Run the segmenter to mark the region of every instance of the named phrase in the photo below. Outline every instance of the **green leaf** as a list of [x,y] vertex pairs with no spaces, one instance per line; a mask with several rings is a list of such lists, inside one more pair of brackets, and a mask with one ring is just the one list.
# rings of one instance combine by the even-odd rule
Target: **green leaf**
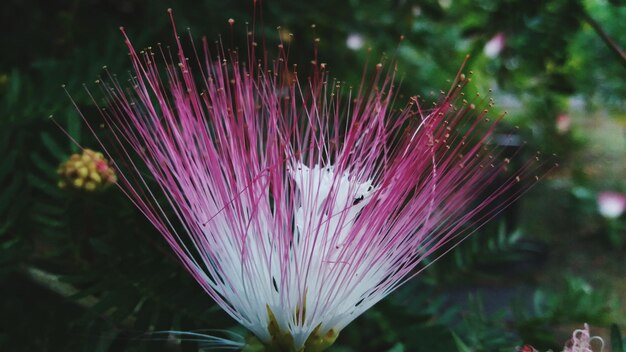
[[456,345],[459,352],[472,352],[472,349],[468,348],[470,347],[466,345],[456,333],[452,332],[452,335]]
[[614,352],[625,352],[625,345],[623,340],[621,334],[620,330],[617,324],[612,324],[611,327],[611,351]]
[[89,241],[91,245],[94,249],[97,252],[106,255],[112,255],[114,252],[109,243],[98,238],[90,238]]
[[405,350],[404,345],[401,343],[396,343],[392,348],[387,351],[388,352],[404,352]]
[[[66,149],[62,147],[52,138],[50,134],[46,132],[42,132],[40,135],[41,140],[43,144],[47,149],[56,159],[53,163],[57,163],[62,160],[66,158],[68,153],[67,153]],[[71,120],[73,119],[68,119]]]
[[62,192],[59,188],[57,188],[56,184],[51,181],[53,180],[47,180],[33,174],[28,174],[27,179],[30,185],[44,193],[49,196],[53,198],[59,198]]
[[17,101],[18,101],[21,90],[21,77],[20,73],[17,69],[13,69],[9,77],[9,82],[4,99],[6,104],[7,108],[11,109],[10,108],[16,105]]
[[16,183],[18,184],[9,184],[3,191],[0,195],[0,214],[2,214],[8,209],[14,206],[17,201],[16,195],[19,190],[19,185],[21,182]]
[[119,330],[115,329],[110,329],[110,330],[102,332],[100,337],[93,351],[96,352],[106,352],[110,350],[115,339],[119,334]]
[[0,180],[4,179],[5,177],[14,171],[16,158],[17,158],[17,153],[15,151],[5,154],[5,155],[0,162]]

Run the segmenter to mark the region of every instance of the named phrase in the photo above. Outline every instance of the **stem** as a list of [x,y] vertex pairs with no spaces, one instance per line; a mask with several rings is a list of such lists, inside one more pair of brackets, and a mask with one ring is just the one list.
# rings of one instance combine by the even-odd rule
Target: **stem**
[[587,11],[583,11],[583,20],[589,24],[600,37],[603,41],[615,55],[619,58],[622,64],[626,69],[626,53],[608,34],[600,25],[598,22],[593,19]]
[[[28,265],[23,271],[31,281],[57,294],[64,298],[69,299],[80,292],[75,286],[62,282],[59,276]],[[99,301],[95,296],[90,295],[85,297],[73,300],[77,304],[81,307],[86,308],[91,308],[96,305]],[[120,323],[120,327],[132,327],[135,321],[135,317],[130,316]],[[110,321],[108,315],[109,311],[100,316],[115,326],[116,324]]]
[[[78,289],[71,285],[61,281],[59,276],[54,274],[49,273],[37,268],[31,267],[26,267],[24,271],[27,276],[34,282],[39,285],[65,298],[69,298],[79,293]],[[80,306],[86,308],[92,308],[99,300],[93,296],[87,296],[74,301]]]

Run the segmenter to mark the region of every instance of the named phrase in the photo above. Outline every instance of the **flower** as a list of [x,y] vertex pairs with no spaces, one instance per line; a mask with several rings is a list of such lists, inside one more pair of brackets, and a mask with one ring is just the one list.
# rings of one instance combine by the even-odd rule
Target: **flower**
[[572,335],[572,339],[565,345],[563,352],[594,352],[591,348],[591,342],[594,340],[598,340],[600,343],[600,347],[599,351],[602,351],[604,348],[604,343],[602,338],[596,336],[592,337],[590,336],[588,324],[584,324],[584,328],[582,329],[575,330]]
[[608,191],[599,193],[597,197],[598,210],[601,215],[606,218],[611,219],[615,219],[621,216],[626,208],[626,195],[616,192],[610,192]]
[[357,33],[350,33],[347,38],[346,41],[346,45],[349,49],[353,50],[357,50],[361,49],[364,45],[365,41],[362,35]]
[[504,48],[506,43],[506,36],[503,32],[499,32],[486,43],[483,51],[486,56],[490,58],[496,58]]
[[[595,352],[591,348],[592,340],[599,340],[599,352],[604,351],[604,342],[601,337],[596,336],[592,337],[590,336],[588,324],[584,324],[584,328],[575,330],[572,335],[572,338],[566,343],[564,347],[563,352]],[[516,348],[517,352],[537,352],[539,351],[530,345],[526,345]]]
[[105,159],[102,153],[96,152],[90,149],[84,149],[82,154],[72,154],[67,161],[63,162],[56,171],[60,178],[58,185],[61,189],[69,188],[80,189],[88,191],[92,191],[105,188],[117,181],[115,170],[109,166],[109,161]]
[[244,63],[236,50],[225,51],[220,45],[212,57],[207,40],[203,41],[204,58],[186,56],[174,27],[176,46],[171,56],[161,46],[136,52],[122,27],[134,69],[131,90],[124,90],[111,74],[109,81],[100,81],[109,104],[107,109],[99,109],[121,152],[115,160],[119,170],[119,185],[160,232],[194,278],[223,309],[257,337],[248,340],[274,351],[321,351],[331,345],[345,326],[424,268],[421,260],[441,249],[447,251],[519,196],[523,189],[511,187],[534,170],[532,162],[514,172],[490,138],[500,117],[491,119],[486,115],[492,102],[486,99],[471,104],[463,100],[462,88],[470,79],[459,73],[450,92],[442,92],[439,103],[426,110],[417,96],[397,108],[393,64],[376,64],[373,77],[354,89],[327,76],[326,66],[313,58],[311,76],[301,81],[280,44],[277,58],[269,63],[257,61],[253,34]]
[[566,114],[559,114],[556,120],[555,126],[558,134],[565,134],[570,131],[572,123],[571,118]]

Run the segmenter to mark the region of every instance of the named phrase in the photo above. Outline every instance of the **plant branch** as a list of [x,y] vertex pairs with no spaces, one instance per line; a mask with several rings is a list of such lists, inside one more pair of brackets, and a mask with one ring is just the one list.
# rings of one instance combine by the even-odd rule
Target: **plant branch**
[[626,53],[609,35],[601,26],[597,21],[595,21],[587,11],[583,11],[583,20],[589,24],[600,37],[603,41],[615,55],[619,58],[622,64],[626,69]]
[[[79,290],[70,284],[62,282],[59,276],[54,274],[49,273],[34,267],[25,267],[24,272],[33,282],[59,295],[64,298],[68,299],[79,293]],[[99,300],[93,296],[87,296],[74,301],[80,306],[86,308],[92,308]]]
[[[67,283],[61,281],[61,277],[34,267],[24,267],[23,272],[31,281],[57,294],[66,299],[70,299],[75,295],[79,293],[79,289]],[[73,300],[74,302],[81,307],[88,309],[93,307],[100,301],[95,297],[91,295]],[[136,318],[129,316],[121,323],[120,327],[125,327],[127,328],[133,326]],[[107,312],[101,316],[105,320],[110,321],[108,315],[111,312]],[[111,322],[115,326],[117,324]]]

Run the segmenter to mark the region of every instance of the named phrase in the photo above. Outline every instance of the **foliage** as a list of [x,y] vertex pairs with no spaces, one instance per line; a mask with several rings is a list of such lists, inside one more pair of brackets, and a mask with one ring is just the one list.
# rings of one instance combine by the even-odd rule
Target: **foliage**
[[515,347],[521,344],[520,338],[514,333],[512,329],[507,328],[506,320],[507,312],[503,310],[498,311],[490,314],[486,312],[484,305],[484,298],[480,295],[471,295],[470,300],[469,309],[463,318],[463,324],[459,324],[456,329],[457,334],[455,338],[459,352],[472,351],[513,351]]
[[611,327],[611,350],[614,352],[623,352],[626,348],[626,341],[623,340],[621,332],[617,324],[613,324]]
[[[470,237],[463,242],[448,256],[441,259],[426,272],[424,280],[433,284],[442,283],[453,283],[460,284],[480,280],[484,281],[497,280],[502,274],[523,274],[540,268],[545,261],[546,254],[546,245],[542,242],[525,239],[521,228],[508,232],[505,219],[496,224],[491,224],[480,230],[480,235]],[[426,265],[430,264],[427,260]]]
[[330,350],[335,352],[362,351],[416,351],[453,350],[454,346],[453,337],[448,327],[455,319],[458,308],[449,306],[443,297],[437,295],[435,290],[425,286],[412,283],[403,288],[386,300],[377,305],[350,325],[351,327],[342,332],[335,346]]
[[624,319],[617,314],[619,304],[615,295],[603,290],[596,290],[588,283],[580,278],[572,277],[565,277],[565,287],[557,291],[553,290],[536,290],[533,299],[533,310],[528,310],[524,304],[520,303],[514,306],[514,320],[516,327],[524,341],[540,349],[556,349],[561,347],[562,341],[557,340],[555,327],[560,326],[574,325],[578,322],[584,321],[596,326],[608,326],[613,322],[625,323],[617,319]]

